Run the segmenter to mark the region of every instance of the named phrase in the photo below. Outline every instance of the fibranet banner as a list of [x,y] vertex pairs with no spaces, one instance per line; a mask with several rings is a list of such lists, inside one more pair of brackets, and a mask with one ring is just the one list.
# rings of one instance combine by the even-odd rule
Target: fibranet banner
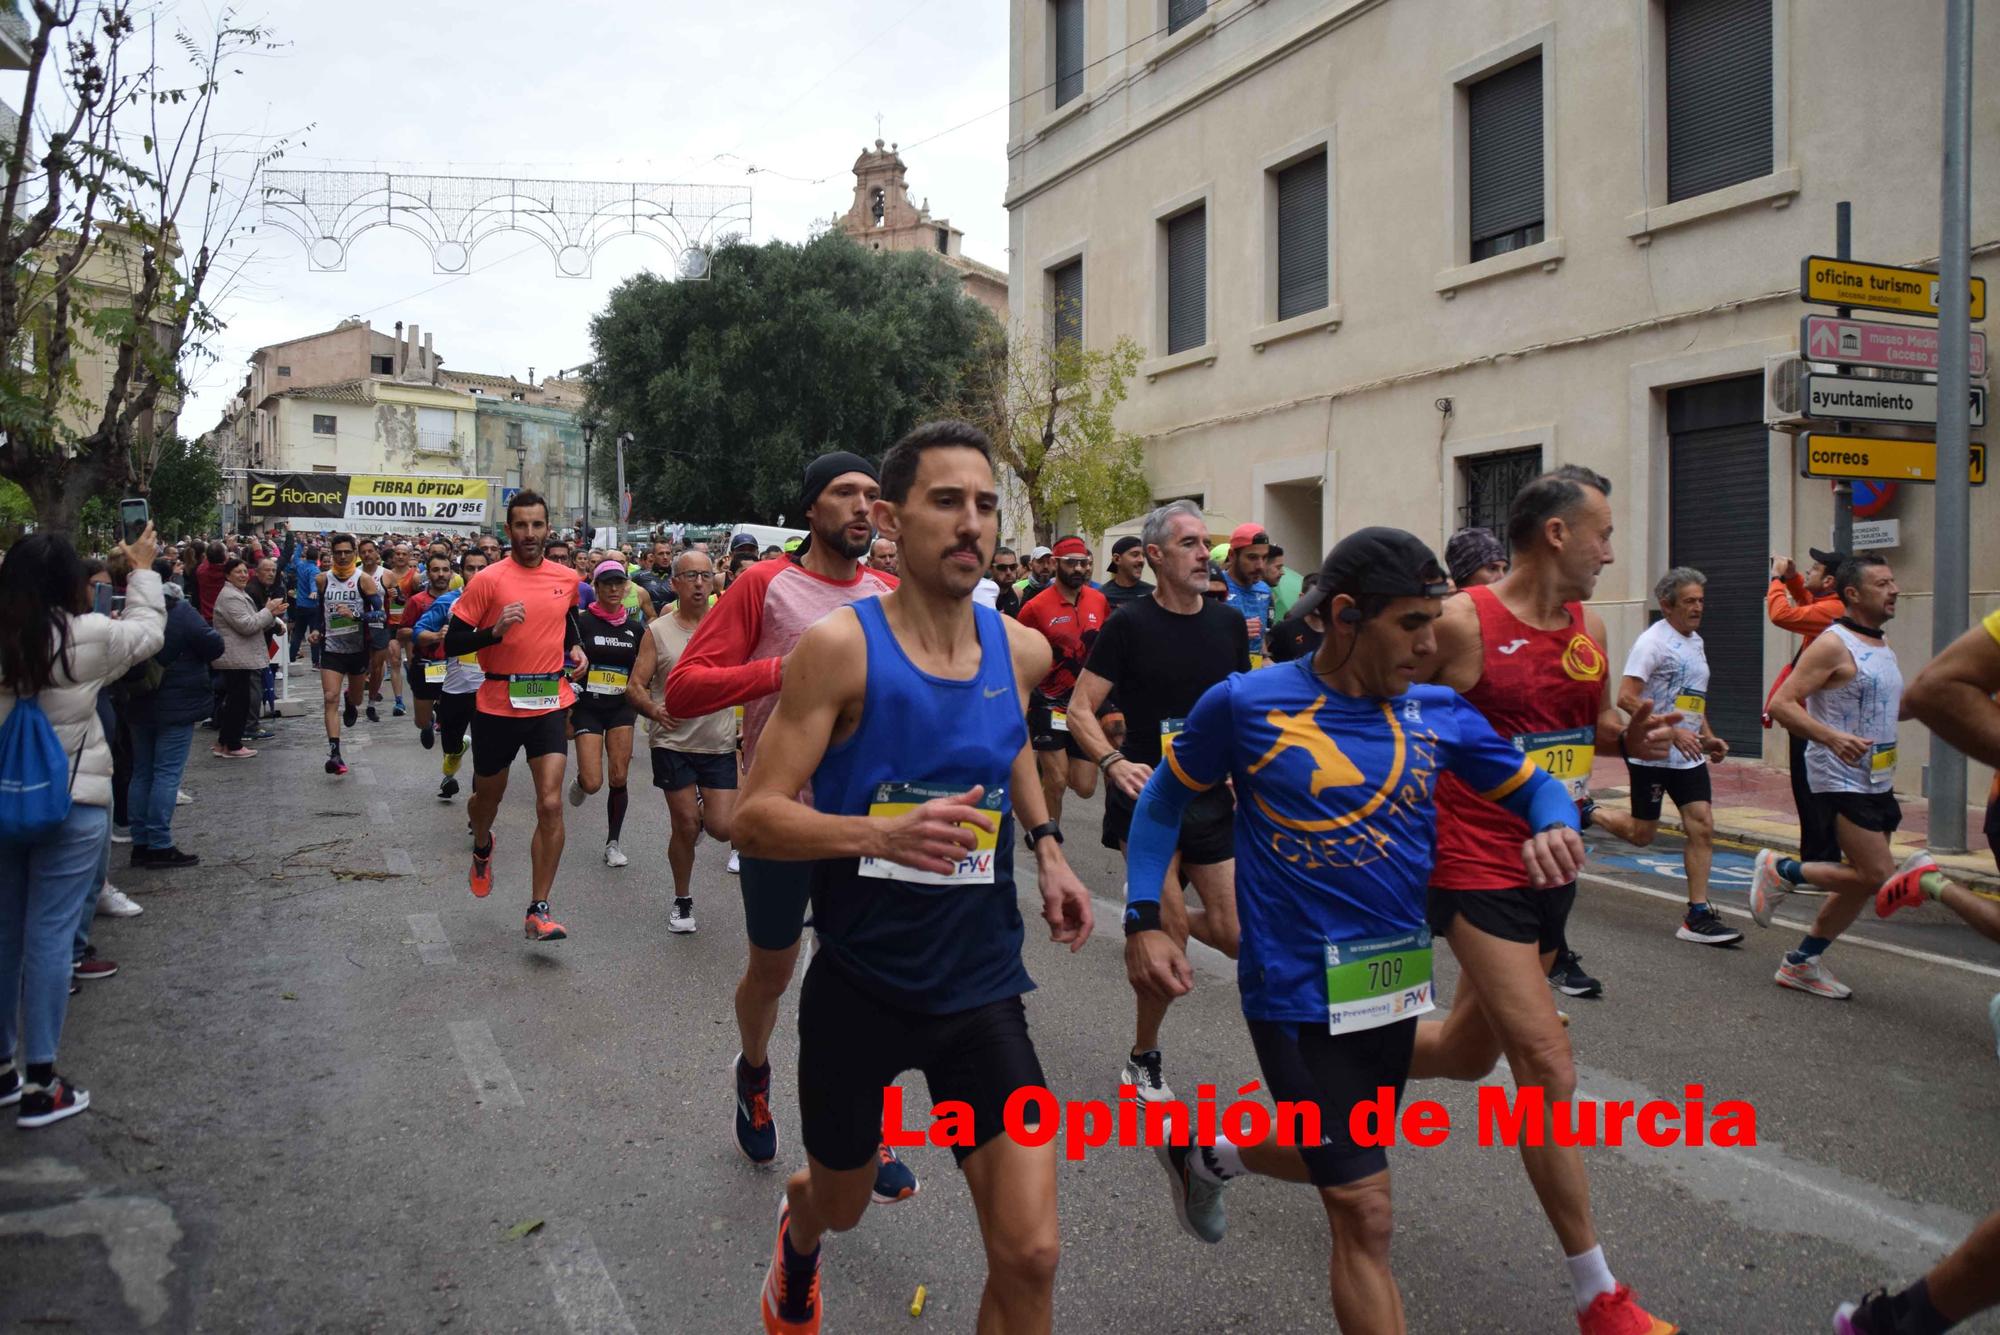
[[483,478],[252,472],[249,476],[248,513],[265,520],[282,520],[299,527],[324,527],[336,523],[367,527],[390,526],[480,525],[486,522],[490,483]]

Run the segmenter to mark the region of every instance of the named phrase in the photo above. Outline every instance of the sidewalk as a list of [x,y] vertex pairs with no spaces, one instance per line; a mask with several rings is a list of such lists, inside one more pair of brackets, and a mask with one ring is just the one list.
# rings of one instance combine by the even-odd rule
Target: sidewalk
[[[1796,854],[1798,850],[1798,827],[1788,774],[1754,761],[1731,761],[1711,767],[1716,842],[1720,845],[1735,845],[1751,850],[1768,847]],[[1984,806],[1968,808],[1966,828],[1969,854],[1935,854],[1941,869],[1974,889],[2000,893],[2000,877],[1982,829]],[[1601,805],[1629,810],[1629,776],[1621,759],[1598,757],[1592,769],[1591,790]],[[1892,841],[1898,858],[1925,845],[1928,832],[1928,802],[1922,798],[1903,797],[1903,823]],[[1670,800],[1662,813],[1661,829],[1680,831],[1677,815]]]

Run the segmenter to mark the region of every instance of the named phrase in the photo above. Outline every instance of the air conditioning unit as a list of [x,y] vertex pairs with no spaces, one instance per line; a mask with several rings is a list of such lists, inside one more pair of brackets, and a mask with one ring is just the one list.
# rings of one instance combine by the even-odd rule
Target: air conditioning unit
[[1768,429],[1792,432],[1802,431],[1810,424],[1802,409],[1804,379],[1811,368],[1796,353],[1766,357],[1764,367],[1764,422]]

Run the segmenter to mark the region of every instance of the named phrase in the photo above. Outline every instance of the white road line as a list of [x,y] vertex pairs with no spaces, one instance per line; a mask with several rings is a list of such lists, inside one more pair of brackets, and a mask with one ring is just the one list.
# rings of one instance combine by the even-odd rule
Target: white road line
[[350,767],[355,783],[364,786],[374,786],[377,781],[377,776],[372,766],[357,764]]
[[580,1230],[573,1233],[559,1233],[556,1237],[535,1236],[536,1248],[553,1290],[556,1305],[571,1335],[636,1335],[636,1330],[626,1313],[619,1294],[588,1233]]
[[372,824],[383,824],[391,821],[391,807],[386,801],[375,801],[370,803],[369,812],[369,818]]
[[390,848],[385,851],[385,867],[391,874],[410,876],[416,874],[411,856],[406,850],[399,848]]
[[408,914],[413,943],[418,947],[422,962],[429,965],[456,963],[455,956],[441,923],[439,915],[435,913]]
[[[1840,944],[1873,949],[1923,962],[1937,964],[1988,977],[2000,978],[2000,968],[1882,941],[1850,931],[1838,938]],[[1578,879],[1682,905],[1686,903],[1685,895],[1612,878],[1587,869]],[[1755,921],[1748,910],[1720,903],[1713,905],[1721,913],[1743,919]],[[1773,925],[1803,932],[1810,930],[1811,923],[1776,917]]]
[[498,1048],[488,1024],[483,1021],[460,1021],[449,1024],[452,1038],[474,1088],[476,1101],[483,1106],[524,1106],[524,1100]]

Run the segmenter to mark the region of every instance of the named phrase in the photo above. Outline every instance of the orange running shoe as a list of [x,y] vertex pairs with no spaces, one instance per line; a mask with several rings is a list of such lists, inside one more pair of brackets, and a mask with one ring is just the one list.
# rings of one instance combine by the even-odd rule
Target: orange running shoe
[[1899,910],[1916,907],[1933,898],[1922,883],[1925,876],[1939,871],[1935,861],[1927,852],[1920,851],[1905,858],[1894,875],[1878,889],[1875,899],[1875,910],[1878,916],[1886,918]]
[[772,1259],[762,1287],[760,1310],[766,1335],[818,1335],[821,1321],[820,1252],[816,1249],[810,1258],[800,1258],[794,1253],[788,1261],[786,1239],[789,1217],[788,1200],[781,1200],[777,1233]]
[[548,942],[566,939],[566,930],[552,918],[547,901],[535,901],[530,907],[525,920],[525,935],[529,941]]
[[497,836],[489,832],[489,840],[486,853],[482,856],[475,845],[470,876],[470,889],[473,896],[484,899],[492,890],[492,872],[491,861]]
[[1651,1315],[1639,1306],[1629,1285],[1619,1284],[1612,1292],[1599,1294],[1577,1318],[1581,1335],[1678,1335],[1679,1327]]

